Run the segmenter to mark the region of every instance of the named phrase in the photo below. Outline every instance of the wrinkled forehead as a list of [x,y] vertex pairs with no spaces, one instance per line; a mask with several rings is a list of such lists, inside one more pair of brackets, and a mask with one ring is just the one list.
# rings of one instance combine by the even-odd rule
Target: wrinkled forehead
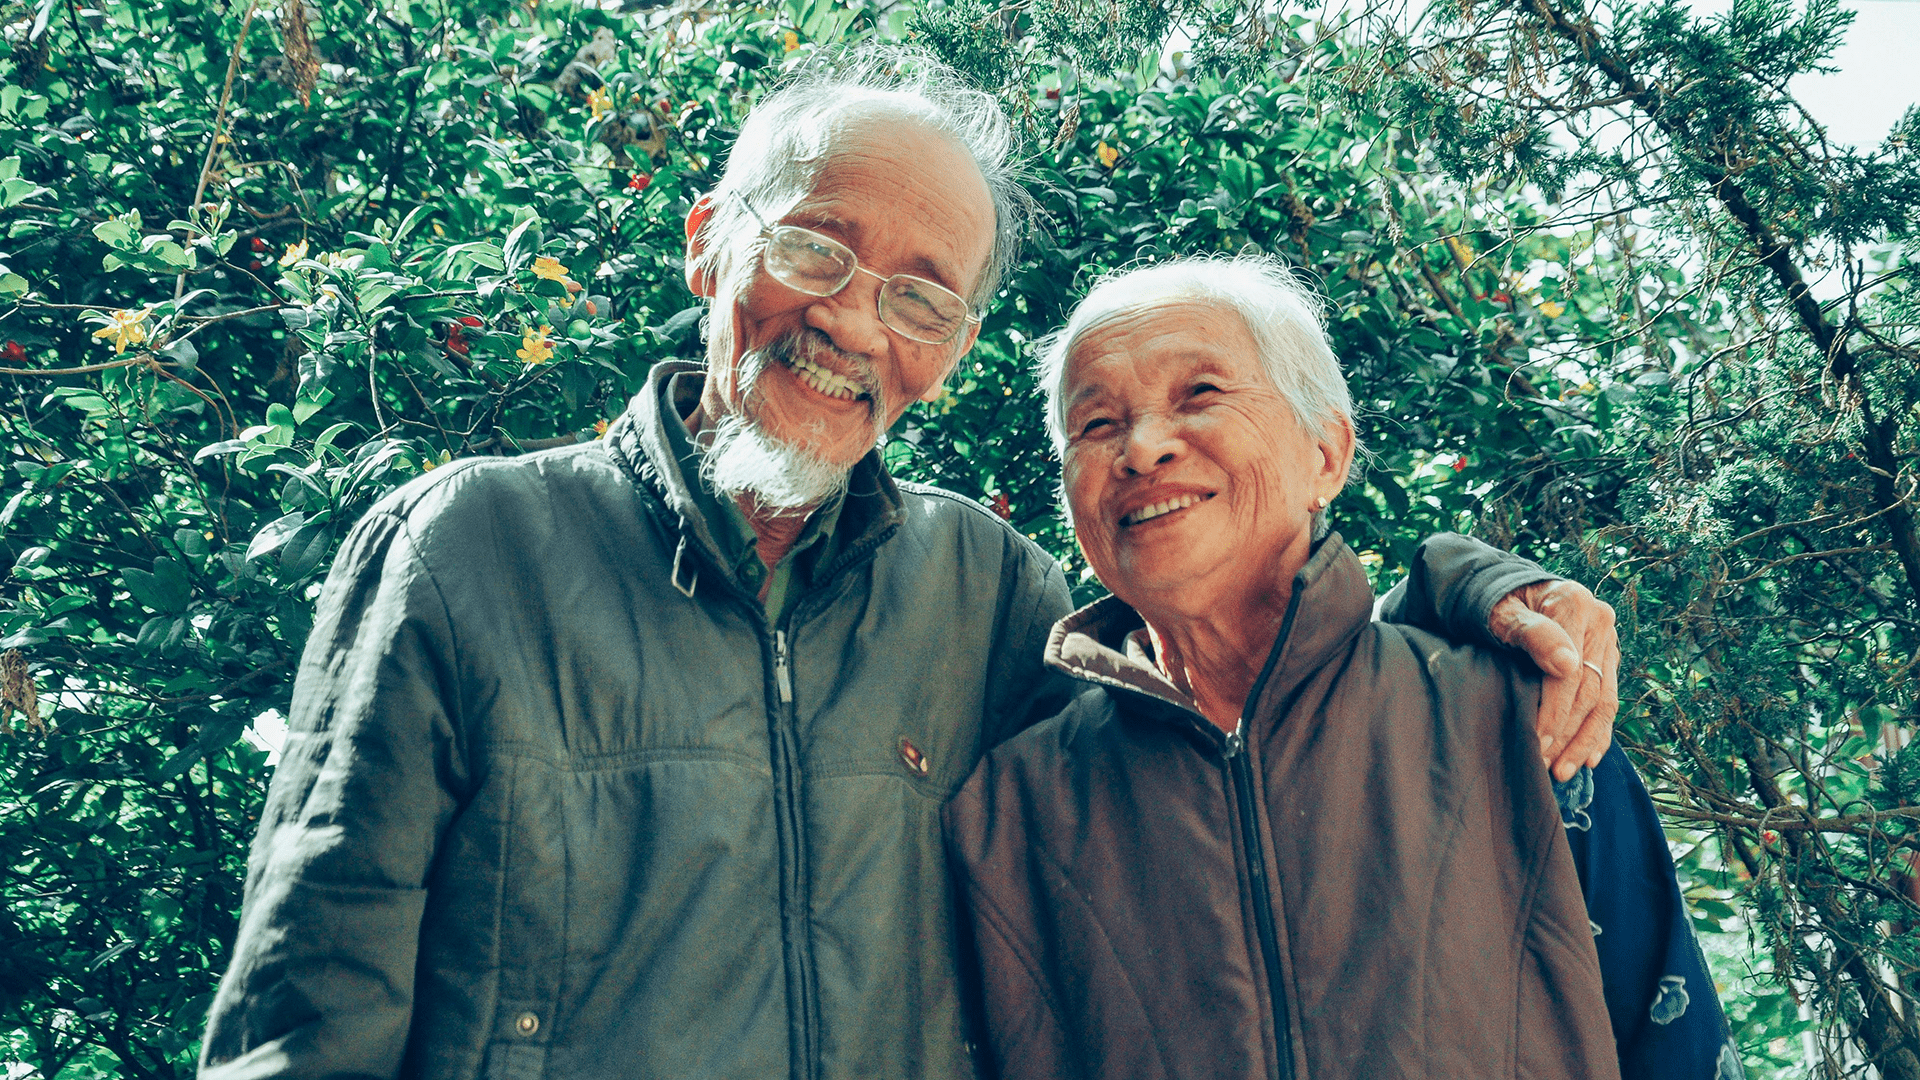
[[1232,306],[1210,298],[1176,296],[1145,299],[1104,311],[1087,320],[1073,337],[1065,361],[1060,387],[1065,406],[1123,382],[1152,382],[1204,369],[1227,375],[1248,375],[1260,371],[1258,348],[1241,314]]

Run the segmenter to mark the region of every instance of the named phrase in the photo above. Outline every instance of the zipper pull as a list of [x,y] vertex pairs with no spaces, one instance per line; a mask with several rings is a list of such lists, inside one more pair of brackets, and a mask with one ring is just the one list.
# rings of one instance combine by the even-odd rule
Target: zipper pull
[[1241,731],[1244,721],[1236,722],[1236,728],[1225,738],[1223,754],[1225,760],[1231,760],[1244,750],[1244,741]]
[[775,672],[779,696],[782,703],[790,703],[792,699],[792,688],[788,666],[786,637],[784,631],[776,631],[776,641]]

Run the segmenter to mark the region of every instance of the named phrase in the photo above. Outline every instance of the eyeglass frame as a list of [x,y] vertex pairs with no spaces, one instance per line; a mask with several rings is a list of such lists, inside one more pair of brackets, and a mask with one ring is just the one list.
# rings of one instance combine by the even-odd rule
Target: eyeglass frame
[[[974,305],[952,289],[919,275],[904,273],[883,276],[861,264],[857,253],[848,245],[830,236],[802,226],[782,224],[769,224],[743,196],[734,192],[733,197],[761,228],[756,238],[769,242],[776,229],[790,229],[819,239],[846,251],[852,262],[852,270],[837,288],[828,293],[816,293],[783,280],[774,274],[766,262],[764,246],[758,254],[761,265],[776,282],[804,295],[826,298],[842,293],[852,282],[856,274],[863,273],[879,281],[881,286],[876,292],[875,317],[890,330],[920,344],[943,345],[954,341],[966,330],[967,324],[982,325],[984,316],[976,313]],[[936,341],[925,341],[892,324],[886,317],[881,301],[886,295],[886,286],[897,279],[919,283],[954,297],[966,310],[961,322],[946,338]]]

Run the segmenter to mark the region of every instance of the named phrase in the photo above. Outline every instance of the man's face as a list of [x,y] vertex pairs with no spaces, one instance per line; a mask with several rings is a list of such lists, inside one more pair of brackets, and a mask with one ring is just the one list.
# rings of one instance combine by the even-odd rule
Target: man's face
[[[914,400],[938,397],[944,376],[974,340],[978,327],[970,323],[957,339],[937,346],[916,342],[883,325],[876,310],[879,281],[861,273],[833,297],[815,297],[783,286],[766,275],[757,251],[735,238],[715,238],[731,245],[707,275],[690,269],[689,285],[714,301],[708,348],[709,374],[702,407],[709,419],[743,415],[772,439],[842,468],[851,468]],[[990,193],[969,155],[951,140],[905,120],[873,118],[853,121],[806,197],[775,219],[780,208],[755,207],[769,222],[803,226],[839,240],[857,254],[860,265],[881,275],[911,272],[969,297],[993,247],[994,214]],[[712,208],[703,202],[688,220],[691,234]],[[688,260],[704,248],[704,238],[692,235]]]

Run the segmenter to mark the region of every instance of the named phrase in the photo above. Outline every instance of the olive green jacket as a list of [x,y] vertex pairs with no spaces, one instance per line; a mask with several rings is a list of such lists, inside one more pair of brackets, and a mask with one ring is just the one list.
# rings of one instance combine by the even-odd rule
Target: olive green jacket
[[[1050,626],[1069,611],[1068,589],[1054,560],[988,510],[951,493],[891,481],[873,454],[857,466],[828,558],[779,625],[725,569],[661,429],[662,381],[691,366],[665,362],[603,441],[519,458],[474,460],[438,469],[383,500],[348,536],[326,585],[295,687],[288,740],[255,841],[234,957],[210,1013],[202,1077],[643,1078],[961,1078],[973,1073],[956,986],[953,918],[938,811],[990,746],[1065,705],[1071,684],[1040,664]],[[1485,548],[1460,549],[1452,593],[1410,598],[1424,613],[1457,608],[1470,627],[1513,582],[1542,575]]]

